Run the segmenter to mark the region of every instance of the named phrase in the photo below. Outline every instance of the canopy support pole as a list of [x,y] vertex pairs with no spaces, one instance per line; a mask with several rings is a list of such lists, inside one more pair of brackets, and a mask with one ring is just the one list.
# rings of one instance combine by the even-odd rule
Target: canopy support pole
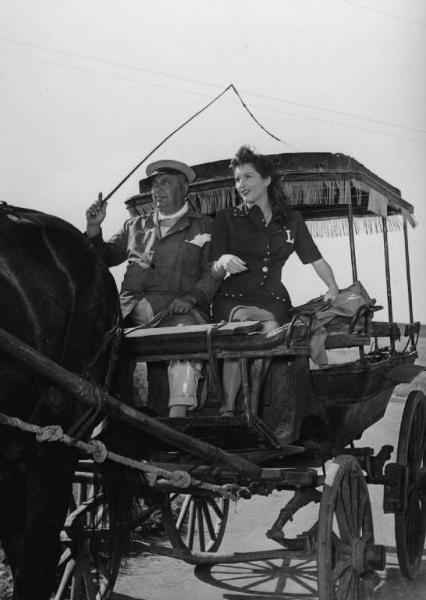
[[[390,274],[389,252],[388,239],[387,226],[387,222],[386,217],[382,217],[383,238],[384,248],[385,267],[386,281],[388,312],[389,323],[393,323],[393,317],[392,296]],[[392,334],[390,337],[390,343],[392,354],[395,350],[395,340]]]
[[355,248],[354,229],[353,218],[353,208],[351,202],[348,205],[348,223],[349,237],[351,258],[352,272],[353,284],[358,280],[357,269],[356,257]]
[[[405,216],[403,218],[404,245],[405,249],[406,272],[407,286],[408,297],[409,319],[409,323],[412,324],[414,323],[413,310],[412,293],[411,278],[410,261],[409,254],[408,235],[407,220]],[[414,334],[411,334],[410,337],[411,344],[414,346],[415,345]]]

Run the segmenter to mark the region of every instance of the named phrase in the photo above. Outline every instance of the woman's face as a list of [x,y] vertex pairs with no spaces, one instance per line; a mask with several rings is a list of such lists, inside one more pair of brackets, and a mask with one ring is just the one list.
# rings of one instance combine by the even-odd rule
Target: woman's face
[[251,163],[247,163],[236,167],[234,173],[236,189],[243,200],[248,206],[252,206],[255,204],[260,204],[265,201],[268,201],[268,187],[271,182],[271,177],[264,178],[259,174]]

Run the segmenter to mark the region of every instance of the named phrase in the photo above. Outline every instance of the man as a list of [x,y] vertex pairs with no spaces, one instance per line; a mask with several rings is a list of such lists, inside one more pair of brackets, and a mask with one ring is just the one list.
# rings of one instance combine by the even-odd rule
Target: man
[[[160,312],[167,311],[167,317],[161,321],[161,326],[190,325],[208,320],[209,305],[218,286],[211,274],[209,259],[209,245],[212,220],[191,210],[186,201],[189,186],[195,179],[195,173],[186,163],[170,160],[159,160],[147,166],[146,173],[151,182],[154,210],[148,217],[140,216],[127,220],[120,231],[109,240],[103,242],[101,225],[106,215],[106,206],[100,199],[89,207],[86,213],[87,225],[86,233],[110,267],[128,261],[127,268],[121,288],[120,298],[123,315],[129,325],[145,324]],[[170,394],[169,403],[169,417],[185,417],[187,410],[196,406],[196,391],[199,368],[197,364],[184,361],[172,361],[168,368]]]

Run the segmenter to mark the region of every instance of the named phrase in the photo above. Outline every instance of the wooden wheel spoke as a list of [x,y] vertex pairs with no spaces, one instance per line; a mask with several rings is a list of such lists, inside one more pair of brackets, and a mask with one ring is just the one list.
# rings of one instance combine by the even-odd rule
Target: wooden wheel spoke
[[367,504],[369,504],[369,499],[367,495],[362,492],[362,488],[360,486],[359,490],[359,494],[357,511],[356,528],[356,533],[358,538],[361,532],[366,533],[363,527],[366,519]]
[[203,552],[217,552],[223,538],[227,522],[230,500],[223,498],[216,499],[210,496],[200,496],[189,494],[184,498],[177,519],[170,502],[171,496],[166,496],[161,504],[164,529],[173,547],[187,549],[191,551],[195,549],[194,544]]
[[337,583],[337,586],[335,596],[336,600],[353,600],[353,595],[351,595],[353,586],[354,573],[352,569],[347,569]]
[[349,542],[353,537],[351,526],[351,517],[347,514],[347,510],[343,502],[338,497],[335,510],[337,521],[339,531],[341,539],[345,541],[345,542]]
[[69,560],[70,562],[71,555],[71,551],[69,547],[66,547],[60,557],[58,565],[60,568],[65,562],[66,564]]
[[190,504],[188,523],[188,529],[187,538],[188,548],[192,551],[193,549],[195,533],[196,517],[196,510],[195,501],[193,498]]
[[359,600],[370,600],[374,597],[375,586],[378,579],[374,572],[370,572],[366,573],[362,578],[359,578]]
[[81,561],[77,561],[76,564],[73,575],[71,585],[70,600],[79,600],[83,578]]
[[343,558],[339,558],[337,562],[332,571],[332,579],[333,583],[337,583],[338,581],[351,566],[349,562]]
[[352,472],[349,479],[350,483],[351,501],[350,509],[352,528],[354,537],[358,537],[361,528],[363,513],[364,515],[365,497],[365,493],[363,496],[361,489],[363,481],[361,480],[356,472]]
[[348,531],[351,538],[354,538],[356,533],[355,527],[353,509],[354,511],[354,502],[352,486],[352,477],[345,477],[341,483],[340,488],[340,498],[342,507],[342,511],[345,517],[344,523]]
[[191,495],[186,495],[182,504],[176,524],[176,527],[178,531],[181,529],[182,525],[187,514],[189,505],[190,505],[191,499]]
[[216,538],[216,534],[212,520],[211,515],[209,511],[208,507],[209,506],[205,503],[202,504],[202,509],[204,514],[205,522],[206,523],[211,540],[215,540]]
[[205,543],[204,520],[203,515],[202,504],[201,506],[202,501],[198,502],[197,503],[196,508],[198,528],[198,534],[200,550],[202,552],[206,551],[205,550]]
[[70,579],[71,578],[76,565],[76,560],[72,558],[65,564],[64,571],[61,578],[54,600],[62,600],[63,596],[65,592]]
[[223,519],[225,515],[224,514],[224,513],[220,508],[215,498],[208,498],[207,502],[212,508],[216,514],[220,519]]

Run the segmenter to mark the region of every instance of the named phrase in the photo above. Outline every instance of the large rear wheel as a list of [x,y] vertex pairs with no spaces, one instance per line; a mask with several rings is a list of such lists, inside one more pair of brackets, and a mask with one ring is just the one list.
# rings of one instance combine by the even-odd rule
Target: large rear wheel
[[319,514],[317,559],[319,600],[367,600],[373,597],[375,582],[374,569],[383,569],[385,560],[384,547],[374,545],[374,534],[371,507],[368,490],[362,470],[354,457],[346,455],[337,457],[329,466],[321,500]]
[[402,418],[399,436],[397,455],[397,462],[407,468],[407,486],[405,507],[403,511],[395,514],[395,533],[398,559],[402,575],[408,578],[414,578],[420,567],[425,543],[426,529],[426,397],[421,391],[412,391],[407,398]]

